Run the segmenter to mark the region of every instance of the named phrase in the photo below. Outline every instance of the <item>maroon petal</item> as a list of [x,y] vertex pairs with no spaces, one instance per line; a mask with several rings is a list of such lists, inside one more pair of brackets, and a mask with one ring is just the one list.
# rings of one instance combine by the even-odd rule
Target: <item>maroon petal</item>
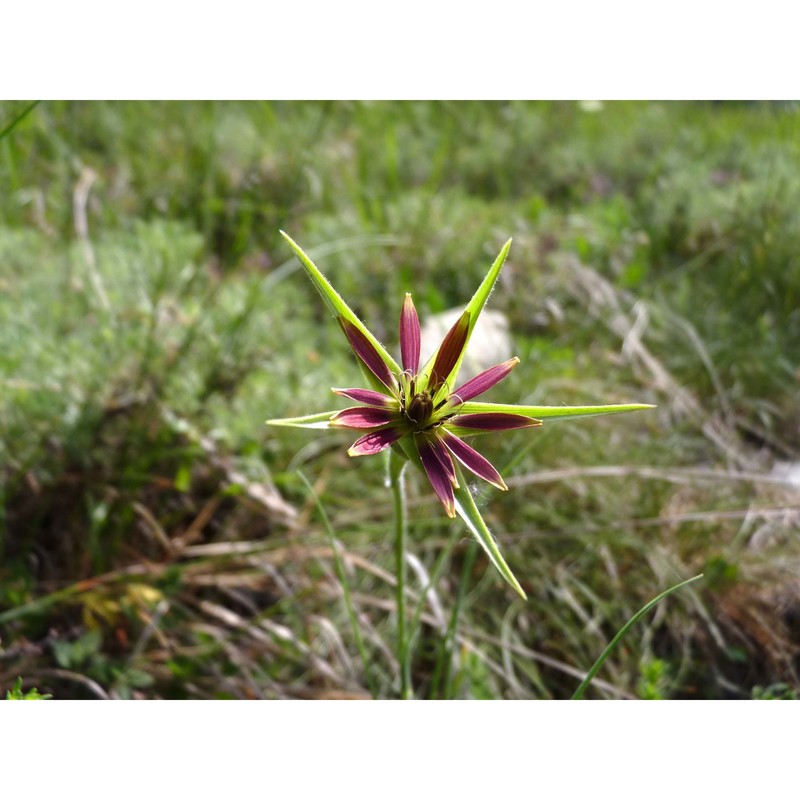
[[437,432],[432,439],[431,437],[430,443],[434,453],[441,465],[445,470],[452,485],[457,489],[458,485],[455,473],[455,469],[450,454]]
[[507,490],[507,487],[499,473],[489,461],[465,442],[448,431],[444,430],[440,435],[450,452],[468,469],[479,477],[503,490]]
[[398,426],[383,430],[370,432],[355,441],[348,451],[348,455],[354,457],[359,456],[372,455],[380,452],[394,443],[406,432],[402,427]]
[[420,355],[420,341],[421,337],[419,319],[410,293],[407,293],[402,308],[400,320],[400,337],[401,355],[403,368],[413,376],[418,372]]
[[459,401],[463,403],[485,392],[493,386],[505,378],[510,372],[519,362],[519,358],[514,358],[490,368],[468,381],[452,392],[451,397],[456,396]]
[[333,388],[332,391],[336,394],[367,405],[386,407],[397,407],[397,402],[394,398],[382,393],[372,390],[356,388],[350,389],[345,389]]
[[389,368],[370,341],[358,328],[345,318],[339,317],[339,321],[353,350],[372,373],[388,388],[392,389],[397,385]]
[[331,417],[330,424],[337,427],[356,428],[374,428],[400,421],[399,413],[386,408],[365,407],[361,406],[346,409],[338,412]]
[[455,517],[455,509],[453,487],[447,468],[443,465],[438,456],[431,441],[422,436],[416,437],[418,449],[423,466],[434,491],[443,505],[449,517]]
[[515,414],[492,412],[494,413],[481,413],[457,415],[448,420],[449,424],[456,427],[472,429],[480,431],[498,431],[540,426],[542,421]]
[[431,393],[435,393],[440,386],[449,378],[450,374],[461,356],[464,349],[469,331],[470,313],[466,310],[446,335],[437,353],[432,370],[430,389]]

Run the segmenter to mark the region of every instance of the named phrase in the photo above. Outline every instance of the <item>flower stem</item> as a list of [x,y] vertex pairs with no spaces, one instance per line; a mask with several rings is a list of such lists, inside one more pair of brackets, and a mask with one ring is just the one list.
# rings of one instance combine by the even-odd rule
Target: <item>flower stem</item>
[[406,631],[406,613],[405,594],[406,574],[405,553],[407,534],[407,510],[406,505],[404,471],[407,462],[392,451],[389,458],[388,474],[394,502],[396,579],[397,593],[396,601],[397,607],[397,655],[400,668],[400,699],[412,699],[413,695],[408,647],[409,644]]

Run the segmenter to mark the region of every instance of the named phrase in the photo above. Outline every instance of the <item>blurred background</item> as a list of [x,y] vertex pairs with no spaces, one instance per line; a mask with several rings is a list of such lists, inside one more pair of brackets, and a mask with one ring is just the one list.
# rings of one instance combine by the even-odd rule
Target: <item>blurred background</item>
[[530,601],[519,601],[417,475],[410,479],[409,608],[415,637],[412,679],[419,698],[567,698],[615,633],[649,598],[702,571],[706,578],[666,600],[635,627],[600,672],[588,695],[597,698],[790,698],[800,691],[800,107],[793,103],[282,102],[278,103],[0,102],[0,691],[22,682],[60,698],[279,698],[396,697],[392,509],[380,458],[348,459],[352,435],[265,427],[264,420],[343,407],[329,387],[361,385],[359,370],[340,331],[277,231],[284,229],[307,251],[368,326],[394,351],[403,292],[412,291],[423,322],[466,303],[507,238],[515,243],[490,303],[500,340],[522,363],[486,400],[531,404],[654,403],[656,411],[544,425],[483,440],[480,449],[505,475],[509,493],[477,486],[481,510]]

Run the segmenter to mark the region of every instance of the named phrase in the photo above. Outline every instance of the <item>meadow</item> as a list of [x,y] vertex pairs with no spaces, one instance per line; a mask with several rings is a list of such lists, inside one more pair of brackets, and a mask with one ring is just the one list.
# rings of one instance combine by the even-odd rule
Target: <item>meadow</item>
[[266,427],[267,418],[294,417],[337,406],[330,387],[361,385],[358,366],[337,326],[279,231],[298,241],[384,345],[398,352],[397,320],[405,292],[412,292],[422,321],[466,303],[507,238],[514,244],[488,308],[505,315],[519,365],[487,399],[529,405],[653,403],[655,410],[544,425],[487,438],[480,449],[503,474],[510,492],[477,485],[476,501],[529,599],[513,594],[459,521],[448,519],[423,476],[410,475],[407,611],[414,696],[423,699],[539,699],[568,697],[625,620],[665,588],[702,572],[704,578],[663,601],[628,633],[586,692],[590,698],[796,698],[800,689],[800,111],[794,103],[536,102],[0,102],[0,690],[34,687],[57,698],[391,698],[398,696],[392,507],[380,457],[348,459],[351,434]]

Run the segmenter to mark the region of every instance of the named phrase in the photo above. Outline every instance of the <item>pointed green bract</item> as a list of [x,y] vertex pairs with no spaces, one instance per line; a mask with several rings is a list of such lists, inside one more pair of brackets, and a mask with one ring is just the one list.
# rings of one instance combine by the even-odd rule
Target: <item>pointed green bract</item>
[[492,563],[502,576],[523,599],[527,599],[526,595],[503,558],[491,533],[485,523],[475,503],[460,465],[456,463],[455,467],[459,488],[454,488],[455,506],[456,511],[481,545]]
[[399,448],[407,460],[413,463],[424,475],[424,468],[415,442],[413,437],[406,436],[397,441],[393,447],[394,453]]
[[512,243],[512,239],[508,239],[476,292],[465,308],[470,314],[470,323],[467,342],[471,336],[478,319],[489,297],[499,275],[501,269],[506,259]]
[[[505,244],[477,290],[464,310],[469,313],[469,326],[465,342],[461,354],[446,380],[447,384],[452,388],[459,372],[473,330],[495,284],[510,249],[512,239],[509,239]],[[420,372],[429,378],[438,353],[438,348]],[[420,384],[420,390],[427,388],[427,378],[424,385]]]
[[357,328],[369,340],[391,372],[397,374],[402,371],[397,363],[349,307],[303,250],[284,231],[280,231],[281,234],[294,251],[312,282],[319,292],[326,304],[335,316],[345,318]]
[[265,424],[277,426],[305,428],[324,429],[330,428],[330,419],[338,411],[332,411],[292,418],[277,419],[267,420]]
[[[491,562],[509,584],[523,599],[527,599],[525,593],[505,561],[491,533],[485,523],[476,505],[469,489],[467,480],[460,465],[454,461],[456,476],[459,487],[454,489],[455,510],[479,543],[488,556]],[[397,443],[406,456],[420,471],[424,475],[424,469],[415,445],[410,437],[405,437]]]
[[586,406],[525,406],[509,404],[498,404],[469,401],[458,407],[458,414],[479,413],[506,413],[529,417],[533,419],[554,418],[572,418],[620,413],[654,408],[655,406],[647,404],[633,404]]

